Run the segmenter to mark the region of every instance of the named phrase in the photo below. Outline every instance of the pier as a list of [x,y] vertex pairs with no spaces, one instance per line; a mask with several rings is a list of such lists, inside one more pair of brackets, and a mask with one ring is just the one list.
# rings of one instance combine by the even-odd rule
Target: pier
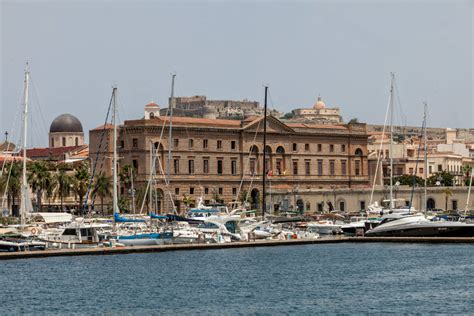
[[467,243],[474,244],[474,237],[448,237],[444,238],[438,237],[335,237],[335,238],[307,240],[306,239],[286,240],[267,240],[244,242],[221,243],[209,244],[178,244],[147,246],[123,247],[104,247],[76,249],[53,249],[33,251],[6,252],[0,253],[0,260],[53,257],[66,256],[106,255],[145,253],[187,250],[203,250],[254,247],[265,247],[318,244],[353,243],[378,243],[382,242],[395,243]]

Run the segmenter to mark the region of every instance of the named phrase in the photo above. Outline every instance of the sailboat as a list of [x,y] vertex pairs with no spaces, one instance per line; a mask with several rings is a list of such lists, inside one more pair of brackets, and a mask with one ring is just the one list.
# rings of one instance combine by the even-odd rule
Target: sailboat
[[[113,230],[108,239],[112,239],[122,245],[128,246],[147,245],[157,245],[172,241],[172,232],[167,232],[151,231],[150,227],[146,227],[144,220],[133,219],[129,219],[121,216],[118,204],[118,175],[117,168],[118,164],[117,153],[117,142],[116,103],[116,98],[117,88],[114,86],[112,93],[112,114],[113,136],[113,163],[112,167],[113,171]],[[129,223],[134,225],[130,226],[129,227]]]

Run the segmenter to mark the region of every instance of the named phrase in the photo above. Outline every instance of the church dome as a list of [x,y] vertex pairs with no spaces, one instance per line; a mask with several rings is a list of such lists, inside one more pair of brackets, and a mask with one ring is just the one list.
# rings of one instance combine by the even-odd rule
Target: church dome
[[81,122],[74,116],[70,114],[62,114],[60,115],[54,119],[50,126],[50,133],[59,133],[63,132],[70,133],[81,133],[83,132],[83,128]]
[[324,102],[322,100],[320,96],[319,95],[317,101],[314,105],[313,108],[316,109],[322,109],[326,108],[326,106]]

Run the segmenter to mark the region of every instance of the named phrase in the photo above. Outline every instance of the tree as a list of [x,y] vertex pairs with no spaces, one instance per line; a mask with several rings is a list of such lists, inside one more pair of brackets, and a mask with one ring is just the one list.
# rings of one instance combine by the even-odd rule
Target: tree
[[60,164],[59,166],[58,164],[58,169],[56,175],[54,176],[56,196],[60,196],[60,200],[61,210],[63,210],[63,206],[64,198],[68,196],[69,196],[71,190],[72,180],[71,176],[67,174],[68,169],[69,171],[69,166],[65,164]]
[[444,171],[440,171],[442,172],[437,172],[427,179],[427,185],[431,186],[435,186],[438,180],[440,183],[440,185],[447,186],[453,186],[454,182],[454,176],[448,172]]
[[415,185],[422,185],[424,182],[422,178],[418,176],[414,175],[412,175],[404,174],[404,175],[396,177],[393,179],[393,183],[399,182],[401,184],[399,185],[404,185],[413,186],[414,181],[415,183]]
[[449,210],[448,209],[448,200],[451,195],[452,197],[452,192],[450,188],[446,187],[447,188],[444,188],[443,192],[445,195],[445,211]]
[[464,164],[461,169],[463,176],[464,180],[463,182],[468,186],[470,181],[470,177],[472,170],[472,166],[465,164]]
[[87,163],[82,163],[76,170],[73,177],[72,186],[74,192],[79,199],[79,210],[82,211],[83,209],[83,200],[88,188],[90,178],[89,167]]
[[185,194],[183,196],[182,202],[183,200],[183,204],[185,204],[186,208],[186,210],[188,210],[190,205],[194,202],[193,201],[192,198],[191,198]]
[[359,123],[359,122],[358,118],[353,118],[349,120],[348,124],[355,124]]
[[94,192],[93,196],[95,197],[96,195],[100,197],[101,205],[101,213],[103,214],[104,211],[103,208],[104,203],[103,202],[104,198],[110,196],[111,194],[111,190],[112,184],[111,186],[110,178],[101,172],[96,178],[95,180],[94,187]]
[[41,211],[42,204],[42,200],[43,192],[50,184],[52,182],[52,178],[48,163],[45,161],[32,161],[28,166],[28,181],[33,191],[36,192],[37,200],[37,210]]
[[295,117],[294,112],[287,112],[289,113],[286,113],[280,118],[285,119],[290,119],[294,117],[294,115]]
[[4,170],[6,171],[2,174],[0,186],[1,190],[0,195],[6,192],[8,201],[7,202],[8,206],[11,206],[11,210],[16,210],[16,200],[19,194],[21,187],[21,172],[22,168],[20,162],[15,162],[6,164]]

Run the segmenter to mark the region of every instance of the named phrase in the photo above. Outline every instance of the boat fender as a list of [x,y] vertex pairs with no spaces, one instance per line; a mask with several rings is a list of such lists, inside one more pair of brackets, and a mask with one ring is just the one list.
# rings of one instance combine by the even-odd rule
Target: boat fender
[[37,235],[39,231],[37,230],[39,229],[33,228],[31,230],[31,234],[33,235]]

